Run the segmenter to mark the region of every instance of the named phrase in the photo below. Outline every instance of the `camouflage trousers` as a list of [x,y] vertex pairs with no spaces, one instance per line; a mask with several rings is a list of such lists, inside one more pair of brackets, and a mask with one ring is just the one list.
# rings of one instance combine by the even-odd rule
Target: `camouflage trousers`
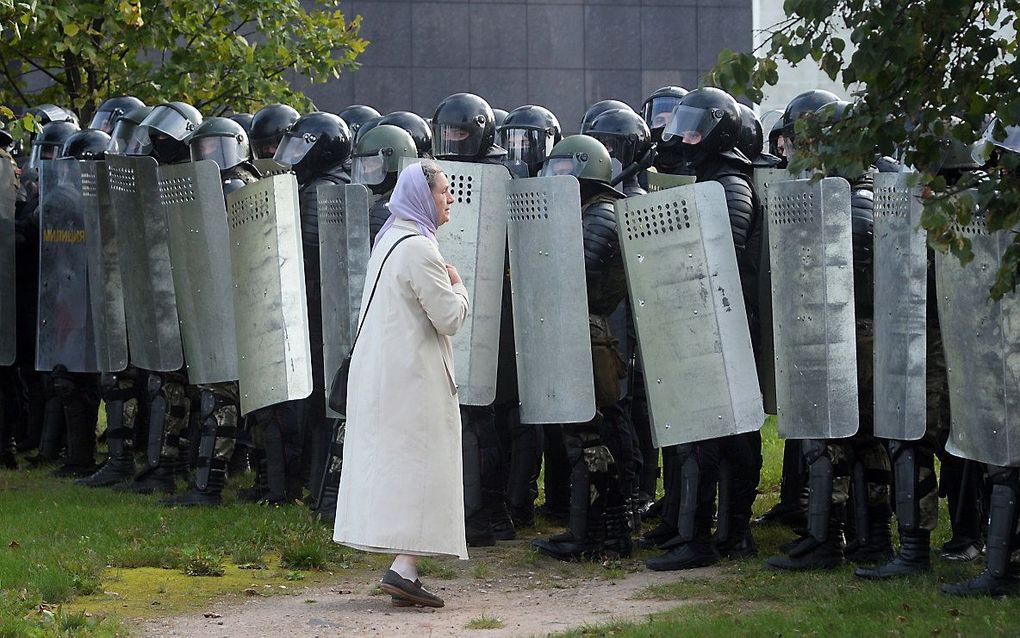
[[874,373],[873,357],[874,339],[873,321],[869,320],[858,320],[856,327],[860,427],[856,435],[843,439],[832,439],[827,442],[827,453],[833,464],[833,487],[832,502],[841,506],[849,501],[852,470],[857,461],[863,465],[867,487],[867,503],[869,507],[889,507],[889,496],[892,479],[891,466],[888,454],[882,443],[874,437],[873,383]]
[[133,433],[139,411],[138,382],[140,371],[131,365],[125,371],[110,375],[104,374],[101,379],[101,392],[108,412],[115,403],[120,401],[121,417],[120,426],[116,432],[109,429],[109,424],[114,423],[115,419],[108,417],[107,438],[121,438],[129,450],[133,442]]
[[[157,398],[162,398],[163,402],[164,417],[160,457],[175,459],[181,457],[180,447],[187,444],[187,432],[190,410],[190,400],[186,391],[186,377],[180,373],[149,372],[149,401],[152,406]],[[150,413],[150,423],[157,419],[157,415]],[[153,445],[152,437],[154,433],[150,433],[150,445]]]
[[201,421],[199,430],[201,439],[199,450],[200,458],[203,454],[206,439],[212,437],[214,440],[211,459],[227,463],[233,454],[235,445],[239,418],[239,389],[236,381],[211,384],[204,384],[196,386],[199,393],[200,417]]

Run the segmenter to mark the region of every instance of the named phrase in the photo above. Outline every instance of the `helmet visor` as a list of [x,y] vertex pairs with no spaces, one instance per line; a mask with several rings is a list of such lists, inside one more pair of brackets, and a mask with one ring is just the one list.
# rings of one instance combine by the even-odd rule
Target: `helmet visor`
[[114,125],[110,141],[107,148],[107,153],[124,154],[128,154],[127,150],[134,136],[137,124],[120,118]]
[[500,131],[501,146],[507,150],[507,160],[523,163],[529,165],[536,165],[544,161],[552,150],[553,145],[553,138],[545,130],[522,128],[505,128]]
[[381,184],[387,176],[385,151],[380,150],[377,154],[356,156],[352,159],[352,183],[368,185],[371,186]]
[[711,133],[720,120],[711,110],[691,107],[682,105],[677,105],[673,112],[673,116],[663,131],[662,137],[665,142],[675,137],[680,138],[684,144],[697,145]]
[[482,141],[479,135],[475,134],[466,126],[457,124],[438,124],[436,128],[433,143],[434,154],[438,157],[474,157],[478,154]]
[[313,147],[317,138],[313,135],[309,134],[298,136],[286,134],[282,139],[273,157],[278,162],[290,166],[294,166],[301,162]]
[[189,144],[191,160],[195,162],[205,160],[211,160],[215,162],[221,171],[239,164],[247,159],[242,152],[242,146],[234,136],[204,136],[192,140]]
[[31,152],[29,160],[29,167],[37,169],[41,166],[41,161],[57,159],[60,149],[60,145],[34,143]]
[[559,155],[548,158],[543,166],[539,176],[543,177],[565,175],[572,175],[579,178],[588,162],[580,159],[577,155]]
[[118,109],[113,110],[105,110],[97,111],[92,120],[88,128],[102,131],[108,133],[112,131],[118,118],[122,115],[122,111]]
[[282,135],[265,138],[251,139],[252,150],[256,158],[263,159],[273,159],[279,147],[282,140]]
[[673,111],[679,102],[681,98],[673,96],[660,96],[653,98],[645,103],[642,114],[646,122],[650,129],[656,128],[661,129],[665,127],[673,117]]
[[613,159],[617,160],[616,164],[629,165],[635,161],[636,147],[636,141],[628,137],[611,134],[592,132],[588,134],[601,142],[606,148]]
[[144,126],[161,132],[179,141],[183,141],[195,128],[194,124],[173,108],[165,105],[161,105],[154,108],[143,121]]

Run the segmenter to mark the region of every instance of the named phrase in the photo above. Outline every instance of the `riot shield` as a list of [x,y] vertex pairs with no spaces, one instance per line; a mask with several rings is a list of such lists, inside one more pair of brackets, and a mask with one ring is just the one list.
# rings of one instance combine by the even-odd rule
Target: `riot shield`
[[123,294],[114,216],[110,200],[107,166],[103,161],[80,161],[83,209],[85,220],[89,291],[97,365],[100,372],[120,372],[128,366],[128,351]]
[[1003,255],[1015,235],[1004,231],[988,233],[982,218],[975,216],[973,223],[958,231],[970,240],[974,258],[972,262],[963,267],[953,255],[936,254],[936,280],[939,316],[949,378],[951,421],[947,450],[956,456],[998,466],[1020,466],[1020,298],[1015,291],[994,303],[988,294],[994,281]]
[[307,398],[312,392],[311,357],[297,183],[293,173],[262,179],[227,195],[227,211],[234,285],[235,326],[239,359],[239,382],[241,413],[247,414],[260,408],[290,400]]
[[110,191],[110,199],[114,210],[130,360],[137,367],[152,371],[177,371],[184,365],[181,337],[170,259],[169,230],[164,210],[160,203],[157,164],[153,158],[111,155],[106,159]]
[[[758,288],[760,343],[759,355],[757,360],[765,412],[773,415],[777,414],[775,368],[775,351],[773,329],[771,285],[771,270],[768,237],[768,225],[764,224],[762,230],[762,248],[759,266]],[[755,191],[759,199],[764,220],[768,217],[767,196],[771,184],[792,179],[792,175],[784,169],[754,169]]]
[[521,423],[541,424],[587,422],[595,416],[595,399],[582,235],[579,184],[572,175],[513,180],[509,185],[507,198],[509,250],[514,331],[519,389]]
[[768,191],[768,217],[775,342],[775,360],[779,434],[785,438],[844,438],[854,435],[859,426],[853,272],[849,183],[841,178],[826,178],[814,183],[806,179],[773,183]]
[[39,203],[40,249],[36,370],[50,371],[62,364],[71,372],[97,372],[89,304],[86,235],[82,202],[80,165],[75,159],[42,161],[39,170]]
[[691,185],[695,183],[697,177],[690,175],[677,175],[648,171],[647,174],[648,193],[652,193],[671,188],[682,186]]
[[362,185],[338,185],[320,185],[317,190],[317,205],[319,244],[324,377],[327,381],[325,397],[327,418],[337,418],[341,416],[328,407],[329,386],[341,363],[351,347],[356,331],[369,254],[368,205],[368,190]]
[[910,185],[918,176],[913,173],[877,173],[874,177],[874,374],[874,434],[879,437],[900,440],[916,440],[924,437],[926,426],[926,344],[927,254],[926,234],[920,225],[923,208],[919,188]]
[[17,192],[15,188],[15,163],[0,158],[0,365],[4,366],[13,364],[16,358],[15,255],[15,238],[14,215]]
[[233,280],[222,180],[217,164],[210,160],[159,167],[159,198],[169,225],[170,252],[174,285],[189,383],[204,384],[237,380],[238,376],[238,358],[232,288]]
[[765,419],[723,186],[716,182],[707,182],[620,200],[615,204],[635,326],[641,352],[655,448],[760,430]]

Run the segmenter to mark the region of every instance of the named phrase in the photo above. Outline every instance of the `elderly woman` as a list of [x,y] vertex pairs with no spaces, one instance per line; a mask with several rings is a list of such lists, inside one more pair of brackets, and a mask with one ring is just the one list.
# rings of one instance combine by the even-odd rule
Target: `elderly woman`
[[[444,262],[435,235],[437,228],[449,220],[452,198],[447,177],[435,163],[425,161],[408,166],[400,173],[389,206],[391,215],[377,236],[368,268],[360,321],[363,327],[351,357],[346,433],[334,536],[334,541],[365,551],[397,554],[393,564],[382,579],[381,588],[392,596],[393,605],[443,607],[443,601],[423,587],[417,576],[417,562],[420,556],[451,555],[467,559],[463,506],[461,428],[450,338],[464,323],[469,307],[467,291],[454,267]],[[373,297],[372,284],[379,280]]]

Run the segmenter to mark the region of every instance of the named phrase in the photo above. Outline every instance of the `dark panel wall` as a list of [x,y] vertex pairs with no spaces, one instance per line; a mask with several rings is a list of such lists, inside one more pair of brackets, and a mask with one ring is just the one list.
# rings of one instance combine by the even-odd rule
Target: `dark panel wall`
[[355,102],[369,104],[384,112],[409,109],[429,118],[440,100],[452,93],[469,90],[486,98],[494,108],[511,109],[522,104],[537,103],[554,110],[567,131],[575,131],[586,106],[599,99],[616,98],[639,108],[644,96],[665,83],[694,88],[700,76],[712,67],[723,47],[749,52],[752,42],[752,0],[534,0],[529,2],[488,0],[439,0],[431,2],[395,0],[348,0],[340,6],[346,16],[363,15],[362,35],[372,43],[359,59],[363,67],[328,84],[305,88],[320,109],[335,111]]

